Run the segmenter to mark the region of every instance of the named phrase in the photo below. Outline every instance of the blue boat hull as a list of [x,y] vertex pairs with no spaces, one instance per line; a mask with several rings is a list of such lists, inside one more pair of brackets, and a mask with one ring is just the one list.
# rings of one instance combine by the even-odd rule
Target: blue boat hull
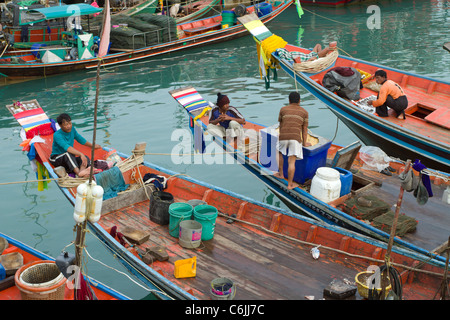
[[[360,109],[352,104],[329,91],[308,77],[312,74],[304,73],[295,73],[290,63],[278,58],[278,60],[283,70],[297,82],[310,92],[317,98],[326,104],[335,115],[341,120],[367,145],[376,145],[381,146],[388,155],[403,159],[408,158],[413,159],[420,158],[427,167],[446,172],[450,172],[450,149],[447,145],[423,136],[404,128],[395,125],[379,117],[375,116]],[[388,70],[394,70],[394,69],[379,65],[370,64]],[[363,62],[359,60],[347,58],[352,61]]]

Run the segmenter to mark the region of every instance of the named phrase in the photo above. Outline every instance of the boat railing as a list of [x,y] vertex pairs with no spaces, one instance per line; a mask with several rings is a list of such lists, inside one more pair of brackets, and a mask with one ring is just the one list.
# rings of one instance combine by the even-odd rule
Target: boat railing
[[[142,46],[140,46],[136,47],[137,40],[136,37],[143,37],[143,41],[146,45],[144,46],[150,46],[148,45],[147,44],[147,38],[152,37],[149,39],[156,39],[156,43],[159,44],[163,42],[162,39],[162,35],[165,29],[170,29],[168,28],[159,28],[161,29],[157,29],[149,31],[138,33],[133,34],[132,37],[132,46],[133,50],[142,48]],[[169,41],[172,41],[172,36],[170,32],[168,33]]]

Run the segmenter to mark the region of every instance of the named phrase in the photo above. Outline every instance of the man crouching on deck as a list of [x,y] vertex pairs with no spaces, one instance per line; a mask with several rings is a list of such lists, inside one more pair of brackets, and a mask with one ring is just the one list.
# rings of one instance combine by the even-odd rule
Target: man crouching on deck
[[297,159],[302,160],[303,158],[302,146],[308,146],[312,145],[307,141],[308,127],[308,113],[304,108],[300,106],[300,95],[296,92],[291,92],[289,96],[289,105],[282,107],[280,111],[278,120],[280,124],[279,139],[277,143],[279,172],[273,175],[284,180],[283,167],[284,164],[283,155],[288,156],[288,189],[293,189],[299,185],[293,181],[295,170],[295,164]]
[[[85,170],[90,166],[90,159],[80,151],[74,148],[74,139],[82,145],[92,148],[92,143],[88,142],[85,138],[80,135],[72,125],[71,118],[68,114],[64,113],[58,116],[57,121],[60,127],[60,129],[54,133],[53,138],[52,152],[49,158],[50,163],[55,167],[62,166],[65,168],[67,173],[74,173],[80,177],[87,177],[89,174],[89,170]],[[96,143],[95,150],[102,147]]]

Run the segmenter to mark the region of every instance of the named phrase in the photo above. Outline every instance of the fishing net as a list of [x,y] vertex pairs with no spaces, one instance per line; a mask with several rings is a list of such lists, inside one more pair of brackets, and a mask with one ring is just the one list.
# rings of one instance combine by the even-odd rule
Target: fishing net
[[350,198],[340,205],[341,210],[350,215],[358,219],[363,220],[368,220],[370,221],[379,216],[387,212],[391,208],[388,204],[382,200],[378,199],[376,196],[368,195],[363,196],[355,197]]
[[[407,232],[412,232],[415,230],[418,223],[414,218],[407,216],[403,214],[399,214],[396,228],[395,235],[400,237],[404,236]],[[394,215],[393,211],[389,210],[389,211],[382,215],[377,217],[372,221],[372,225],[377,228],[388,233],[390,233],[393,223]]]
[[[112,26],[110,35],[111,47],[119,49],[137,49],[162,43],[177,39],[177,29],[175,19],[167,16],[156,15],[145,13],[144,13],[133,16],[121,15],[112,16],[111,23]],[[94,23],[92,24],[97,24],[97,19]]]

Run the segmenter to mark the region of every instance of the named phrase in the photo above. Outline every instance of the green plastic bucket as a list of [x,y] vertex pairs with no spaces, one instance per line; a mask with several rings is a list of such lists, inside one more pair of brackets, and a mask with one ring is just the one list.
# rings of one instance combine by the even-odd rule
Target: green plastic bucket
[[186,220],[191,220],[193,208],[190,204],[181,202],[173,203],[169,206],[169,234],[174,237],[179,238],[179,225],[181,221]]
[[232,11],[222,11],[222,26],[225,25],[232,26],[236,24],[237,19],[235,13]]
[[210,205],[197,205],[194,209],[194,220],[200,222],[202,225],[202,235],[201,240],[209,240],[213,239],[215,226],[216,219],[218,215],[218,210],[214,207]]

